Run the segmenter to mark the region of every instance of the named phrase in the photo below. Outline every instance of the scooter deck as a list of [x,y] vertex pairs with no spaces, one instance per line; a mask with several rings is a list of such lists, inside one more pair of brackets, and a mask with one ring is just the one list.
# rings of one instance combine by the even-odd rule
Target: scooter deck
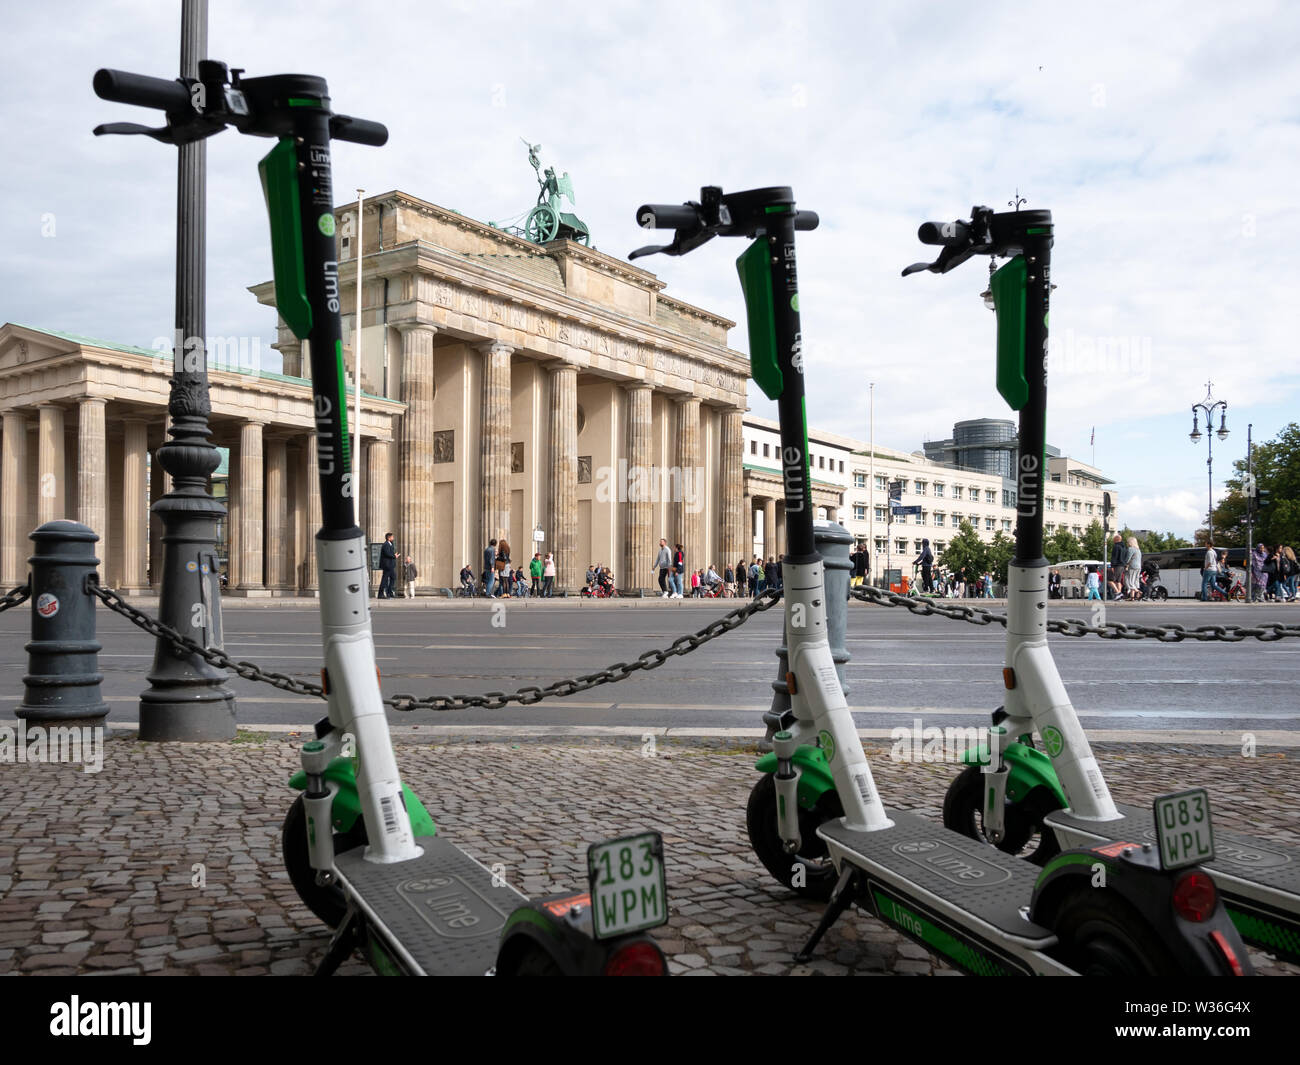
[[[1300,961],[1300,850],[1271,842],[1263,842],[1241,833],[1216,828],[1214,833],[1216,860],[1203,866],[1213,877],[1242,938],[1290,960]],[[1086,846],[1098,841],[1131,839],[1136,843],[1156,843],[1153,809],[1119,804],[1120,820],[1100,822],[1076,818],[1067,811],[1054,811],[1045,819],[1067,846]]]
[[366,862],[363,847],[336,855],[335,866],[343,888],[362,914],[373,932],[379,935],[409,973],[416,975],[485,975],[495,964],[501,933],[508,917],[526,898],[508,884],[493,885],[493,873],[441,836],[416,838],[425,853],[416,859],[390,864]]
[[1039,870],[1030,864],[935,824],[928,819],[906,811],[890,810],[893,827],[872,832],[853,831],[837,820],[818,828],[838,869],[844,861],[867,874],[865,897],[857,900],[859,905],[970,972],[985,974],[1069,971],[1043,954],[1058,942],[1053,932],[1030,921],[1022,912],[1032,896]]

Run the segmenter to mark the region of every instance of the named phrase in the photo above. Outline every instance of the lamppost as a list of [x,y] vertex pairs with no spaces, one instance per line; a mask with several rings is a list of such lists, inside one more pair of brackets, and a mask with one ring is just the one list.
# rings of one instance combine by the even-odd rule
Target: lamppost
[[1202,435],[1199,429],[1198,419],[1200,411],[1204,413],[1206,421],[1206,436],[1208,452],[1207,463],[1207,473],[1209,496],[1209,504],[1207,512],[1207,544],[1213,542],[1213,487],[1212,464],[1212,441],[1214,433],[1212,422],[1213,413],[1217,410],[1220,414],[1220,423],[1217,433],[1220,440],[1225,440],[1230,433],[1226,428],[1226,400],[1214,401],[1212,395],[1212,382],[1207,382],[1207,393],[1205,399],[1199,403],[1192,405],[1193,419],[1193,430],[1188,436],[1194,444],[1199,443]]

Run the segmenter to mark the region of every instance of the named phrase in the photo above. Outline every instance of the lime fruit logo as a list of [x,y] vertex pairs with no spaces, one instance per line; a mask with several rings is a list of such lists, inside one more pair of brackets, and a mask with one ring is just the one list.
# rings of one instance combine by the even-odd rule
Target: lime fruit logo
[[834,760],[836,749],[835,740],[829,732],[824,730],[819,733],[819,742],[823,750],[827,763]]
[[790,300],[791,307],[795,312],[799,312],[799,298],[798,293],[795,293]]
[[1042,731],[1042,736],[1048,752],[1051,757],[1055,758],[1061,753],[1065,746],[1063,737],[1059,730],[1053,727],[1048,727]]
[[318,227],[322,234],[329,236],[335,235],[335,221],[333,215],[327,213],[320,216],[318,220]]

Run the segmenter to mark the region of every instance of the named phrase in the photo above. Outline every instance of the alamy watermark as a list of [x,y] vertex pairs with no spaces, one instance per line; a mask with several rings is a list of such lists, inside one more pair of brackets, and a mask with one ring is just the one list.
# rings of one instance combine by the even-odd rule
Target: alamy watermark
[[923,726],[922,718],[914,718],[911,726],[896,726],[890,733],[890,760],[897,762],[975,764],[988,767],[990,771],[996,771],[1002,753],[990,741],[989,728],[972,726],[962,727]]
[[208,368],[247,373],[259,373],[262,363],[261,336],[212,337],[185,336],[178,328],[172,336],[158,336],[151,342],[151,348],[158,353],[157,360],[160,364],[174,360],[176,369],[183,372],[200,372]]
[[1048,338],[1048,369],[1051,376],[1097,376],[1105,380],[1123,379],[1127,382],[1140,382],[1150,379],[1152,360],[1153,337],[1136,335],[1126,336],[1079,334],[1069,328]]
[[625,459],[619,459],[616,466],[600,466],[594,471],[595,498],[600,503],[618,502],[682,503],[688,513],[700,513],[705,505],[705,469],[701,467],[662,467],[630,466]]
[[38,764],[59,763],[82,764],[84,773],[99,773],[103,766],[104,730],[103,726],[28,726],[24,720],[20,720],[16,729],[8,726],[0,726],[0,764]]

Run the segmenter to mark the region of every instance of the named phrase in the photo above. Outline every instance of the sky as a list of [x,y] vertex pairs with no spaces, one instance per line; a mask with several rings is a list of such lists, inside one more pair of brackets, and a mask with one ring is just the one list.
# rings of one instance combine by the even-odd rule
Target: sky
[[[596,247],[617,257],[656,239],[635,226],[637,205],[697,199],[700,186],[790,185],[823,224],[799,238],[800,299],[811,426],[912,451],[965,418],[1013,417],[994,390],[994,320],[977,295],[987,286],[987,259],[976,258],[949,274],[899,277],[902,266],[934,255],[915,239],[921,221],[965,218],[976,203],[1002,209],[1017,193],[1055,216],[1048,440],[1075,457],[1094,463],[1116,482],[1125,523],[1190,536],[1206,513],[1206,442],[1190,443],[1191,406],[1212,393],[1228,403],[1228,440],[1214,442],[1216,494],[1247,441],[1273,438],[1297,413],[1300,108],[1300,5],[1283,3],[1040,3],[586,2],[334,2],[209,0],[209,56],[256,75],[299,71],[327,77],[335,110],[385,122],[391,137],[385,148],[335,145],[337,193],[399,189],[482,220],[507,220],[531,206],[537,190],[521,137],[542,145],[543,164],[568,172]],[[101,121],[153,121],[153,113],[97,100],[90,79],[101,65],[169,78],[178,73],[180,4],[171,0],[4,3],[5,63],[0,73],[0,320],[149,347],[173,328],[175,150],[143,137],[92,137]],[[268,229],[255,167],[272,143],[229,131],[208,142],[208,335],[257,338],[275,370],[274,315],[246,290],[271,276]],[[686,257],[637,260],[667,283],[668,294],[744,323],[734,263],[743,243],[715,240]],[[752,411],[774,418],[774,407],[750,384]],[[730,333],[732,348],[749,350],[743,324]]]

